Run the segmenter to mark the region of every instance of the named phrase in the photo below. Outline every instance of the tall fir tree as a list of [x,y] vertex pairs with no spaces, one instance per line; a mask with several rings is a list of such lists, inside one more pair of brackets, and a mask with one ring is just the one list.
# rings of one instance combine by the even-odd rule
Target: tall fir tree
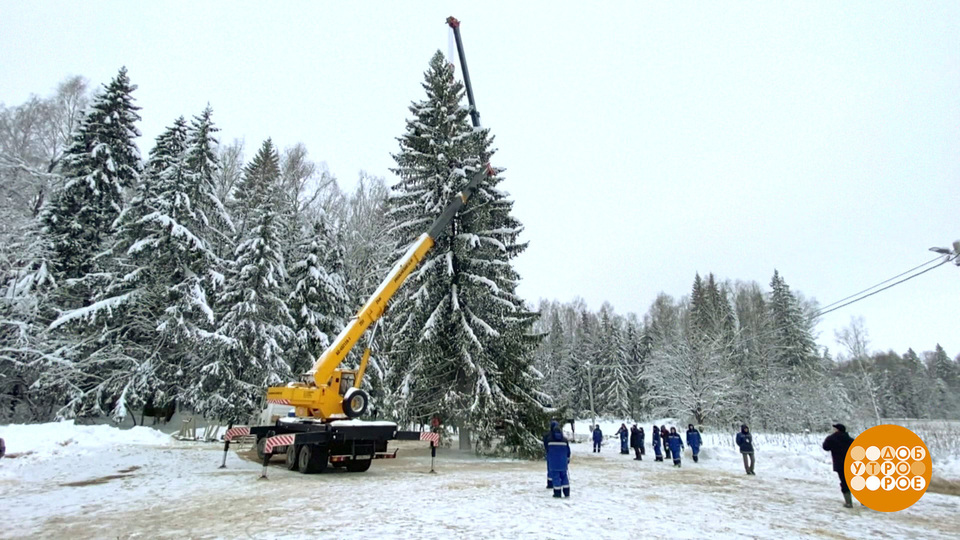
[[[523,227],[511,214],[513,202],[496,186],[503,180],[499,175],[485,178],[467,207],[454,219],[447,234],[440,237],[394,300],[390,316],[394,321],[391,356],[398,369],[393,385],[400,390],[399,410],[405,419],[423,421],[435,414],[460,428],[462,446],[484,451],[491,448],[499,426],[503,431],[501,450],[531,455],[543,451],[536,433],[543,429],[543,406],[531,360],[536,341],[528,335],[534,317],[515,293],[518,277],[510,261],[527,247],[516,240]],[[431,59],[423,85],[427,99],[411,105],[406,132],[399,138],[400,152],[394,156],[399,178],[389,209],[399,254],[417,239],[463,186],[470,171],[479,169],[493,152],[488,130],[471,128],[466,107],[460,106],[464,86],[454,79],[452,68],[439,52]]]
[[209,416],[228,421],[244,421],[259,408],[266,388],[289,381],[291,377],[290,367],[283,355],[294,336],[294,321],[287,306],[287,276],[283,254],[282,237],[285,226],[280,210],[282,204],[279,192],[279,156],[269,138],[245,170],[244,180],[240,187],[240,200],[245,203],[246,228],[236,248],[225,282],[221,300],[222,317],[217,334],[222,337],[222,344],[197,365],[198,379],[189,400],[200,410]]
[[597,373],[597,386],[595,390],[599,399],[599,408],[605,413],[621,418],[629,418],[631,411],[631,402],[630,395],[636,383],[635,372],[631,371],[626,362],[626,348],[622,331],[618,320],[611,305],[606,302],[601,306],[600,315],[599,339],[594,344],[594,358],[600,369]]
[[[53,325],[77,322],[83,339],[74,351],[75,361],[54,366],[52,372],[61,372],[57,378],[73,382],[67,409],[76,414],[85,408],[100,412],[103,402],[113,401],[113,416],[122,417],[128,409],[150,402],[161,406],[184,394],[186,371],[200,359],[199,353],[212,334],[215,322],[210,292],[216,280],[218,260],[211,247],[212,230],[208,216],[217,216],[221,207],[200,161],[188,159],[192,151],[209,144],[208,135],[214,130],[207,110],[188,127],[182,117],[158,137],[130,208],[120,215],[117,239],[110,252],[106,286],[98,293],[92,306],[64,313]],[[101,396],[91,402],[89,395]]]
[[57,275],[63,278],[79,278],[94,270],[95,257],[104,249],[115,230],[115,223],[124,206],[124,190],[131,188],[136,184],[142,168],[139,150],[133,140],[141,134],[134,123],[140,120],[132,95],[137,86],[131,84],[125,67],[92,101],[62,161],[65,183],[43,215],[46,233]]
[[771,282],[770,309],[773,321],[773,330],[775,334],[776,353],[778,361],[784,366],[794,369],[810,367],[816,357],[816,346],[812,334],[812,324],[805,316],[797,299],[776,269]]
[[296,335],[296,347],[292,348],[291,365],[294,376],[309,370],[321,352],[326,349],[345,324],[349,308],[349,297],[346,291],[343,273],[343,243],[321,218],[313,223],[310,233],[306,235],[294,253],[297,258],[290,266],[289,274],[292,290],[288,299],[288,305],[295,321]]
[[949,357],[942,347],[938,342],[933,353],[928,354],[928,369],[930,376],[932,390],[931,394],[933,409],[937,418],[948,418],[960,415],[960,369]]

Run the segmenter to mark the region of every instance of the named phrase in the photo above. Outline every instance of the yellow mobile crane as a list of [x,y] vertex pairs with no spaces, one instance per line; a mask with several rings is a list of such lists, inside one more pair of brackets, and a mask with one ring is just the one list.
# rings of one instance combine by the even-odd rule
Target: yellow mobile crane
[[[273,453],[286,453],[286,466],[306,474],[325,470],[328,462],[358,473],[367,470],[374,458],[395,457],[386,452],[387,441],[395,439],[421,439],[421,432],[398,431],[396,423],[356,420],[365,413],[369,403],[369,396],[360,388],[370,355],[369,341],[357,370],[342,369],[340,365],[368,328],[382,316],[389,301],[440,236],[448,229],[453,219],[487,176],[493,176],[495,172],[488,163],[468,173],[468,182],[450,202],[428,230],[417,239],[396,263],[376,290],[300,381],[280,387],[270,387],[267,392],[267,402],[295,407],[295,417],[279,418],[275,424],[249,428],[249,434],[257,436],[257,451],[265,466]],[[450,16],[446,22],[454,30],[474,127],[480,126],[459,32],[459,21]]]

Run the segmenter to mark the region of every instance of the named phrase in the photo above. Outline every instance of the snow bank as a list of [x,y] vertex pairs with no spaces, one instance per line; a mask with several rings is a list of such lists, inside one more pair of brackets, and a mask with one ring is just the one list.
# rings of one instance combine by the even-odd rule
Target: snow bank
[[954,459],[933,464],[933,475],[951,481],[960,481],[960,459]]
[[20,454],[19,459],[40,460],[67,453],[84,453],[89,450],[122,445],[165,445],[173,443],[171,437],[154,429],[141,426],[125,429],[121,429],[107,425],[77,425],[71,420],[69,421],[40,424],[17,424],[0,426],[0,435],[5,441],[7,454]]

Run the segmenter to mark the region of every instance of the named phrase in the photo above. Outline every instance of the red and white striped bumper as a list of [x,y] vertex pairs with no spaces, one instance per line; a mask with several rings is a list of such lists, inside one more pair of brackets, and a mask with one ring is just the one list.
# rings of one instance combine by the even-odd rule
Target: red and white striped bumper
[[229,429],[224,436],[224,441],[229,441],[235,438],[248,435],[250,434],[250,428],[247,426],[240,426]]

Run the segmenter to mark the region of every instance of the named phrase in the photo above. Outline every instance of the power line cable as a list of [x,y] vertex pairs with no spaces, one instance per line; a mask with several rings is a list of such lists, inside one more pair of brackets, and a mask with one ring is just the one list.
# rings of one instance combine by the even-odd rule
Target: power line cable
[[841,305],[829,309],[821,310],[814,314],[812,318],[816,318],[859,301],[916,277],[950,262],[957,258],[957,256],[944,259],[941,263],[909,276],[899,281],[863,296],[850,301]]
[[903,272],[884,281],[832,303],[822,307],[820,311],[828,309],[849,299],[853,298],[900,277],[911,272],[928,265],[941,259],[941,257],[939,256],[920,265]]

